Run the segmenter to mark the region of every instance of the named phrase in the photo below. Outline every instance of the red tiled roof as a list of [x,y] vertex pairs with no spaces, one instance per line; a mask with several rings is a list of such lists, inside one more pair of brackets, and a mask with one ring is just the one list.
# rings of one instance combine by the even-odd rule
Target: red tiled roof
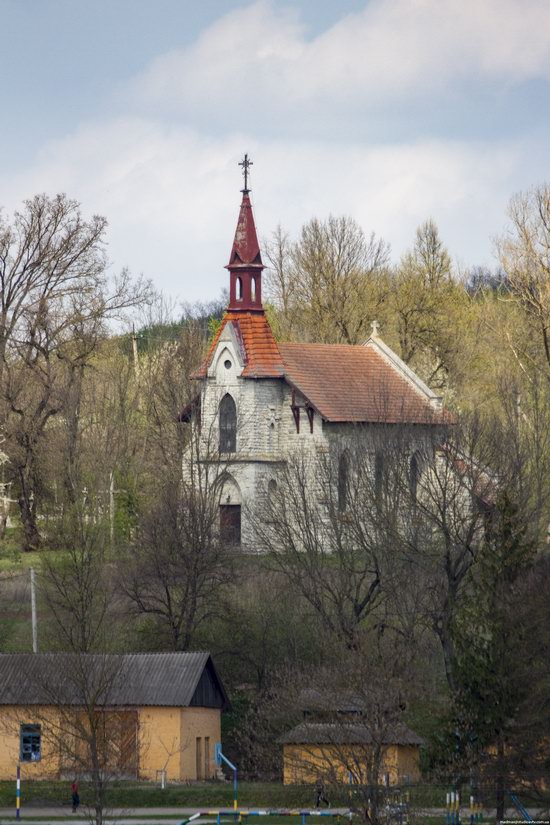
[[325,420],[336,422],[369,422],[431,424],[447,422],[453,420],[445,410],[439,410],[372,346],[319,344],[286,343],[278,345],[284,365],[285,379],[306,397]]
[[223,318],[219,329],[210,347],[207,357],[199,369],[193,374],[194,378],[206,377],[208,367],[223,330],[228,323],[232,323],[245,360],[245,366],[242,373],[243,378],[270,378],[283,376],[283,365],[278,346],[264,312],[227,311]]
[[374,346],[330,344],[277,343],[264,313],[227,310],[204,362],[194,374],[193,378],[204,378],[221,335],[227,324],[232,323],[245,364],[242,374],[244,378],[284,378],[305,397],[325,420],[336,422],[365,422],[425,424],[452,423],[453,417],[446,411],[438,408],[418,389],[377,351]]

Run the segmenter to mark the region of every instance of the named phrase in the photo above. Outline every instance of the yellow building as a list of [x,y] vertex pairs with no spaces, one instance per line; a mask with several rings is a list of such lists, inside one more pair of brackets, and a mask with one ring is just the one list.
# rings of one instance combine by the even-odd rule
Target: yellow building
[[115,776],[155,780],[165,770],[167,780],[203,780],[216,776],[215,745],[221,741],[221,713],[229,705],[226,693],[209,654],[204,652],[110,655],[30,654],[0,654],[0,779],[13,779],[18,763],[24,778],[42,779],[85,774],[93,745],[106,769]]
[[[313,784],[320,777],[327,783],[371,784],[374,749],[372,738],[364,726],[344,722],[332,724],[306,722],[297,726],[278,740],[283,745],[283,784]],[[394,785],[418,781],[420,777],[419,760],[419,750],[422,740],[405,727],[400,734],[386,734],[381,745],[381,757],[376,784]]]

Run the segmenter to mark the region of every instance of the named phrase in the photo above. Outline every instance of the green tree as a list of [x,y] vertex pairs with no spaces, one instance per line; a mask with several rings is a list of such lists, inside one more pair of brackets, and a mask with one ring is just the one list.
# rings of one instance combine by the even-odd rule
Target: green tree
[[457,347],[457,313],[464,311],[468,301],[467,293],[453,278],[450,256],[441,239],[435,222],[430,219],[418,227],[413,249],[404,256],[394,275],[391,300],[392,312],[401,354],[404,361],[417,369],[428,382],[440,386],[446,385]]
[[510,493],[502,492],[493,510],[487,517],[486,540],[478,558],[469,595],[465,598],[455,626],[455,677],[457,688],[455,699],[455,725],[465,755],[481,759],[485,772],[494,781],[497,806],[497,822],[504,818],[505,794],[511,779],[509,755],[513,746],[515,722],[518,709],[529,686],[517,680],[518,663],[522,660],[522,629],[511,614],[515,585],[533,563],[535,545],[529,534],[524,515]]

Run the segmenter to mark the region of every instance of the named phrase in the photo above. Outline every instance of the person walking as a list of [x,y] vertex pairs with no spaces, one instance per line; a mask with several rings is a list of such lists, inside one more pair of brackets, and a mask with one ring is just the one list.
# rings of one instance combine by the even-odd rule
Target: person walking
[[80,801],[78,788],[78,784],[75,778],[71,786],[72,810],[73,813],[77,813],[80,803]]
[[316,799],[315,804],[315,808],[319,808],[323,802],[327,807],[330,807],[330,803],[325,793],[325,788],[324,783],[322,777],[318,775],[315,785]]

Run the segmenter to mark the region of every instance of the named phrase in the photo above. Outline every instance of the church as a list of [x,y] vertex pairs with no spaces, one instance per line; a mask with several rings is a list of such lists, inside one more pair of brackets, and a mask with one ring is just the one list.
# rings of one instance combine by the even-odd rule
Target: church
[[[377,428],[413,428],[420,438],[435,433],[449,420],[440,398],[382,341],[374,321],[370,337],[361,345],[276,342],[262,303],[262,260],[246,176],[248,160],[245,155],[245,183],[229,263],[229,304],[203,363],[193,376],[201,387],[195,403],[182,413],[182,420],[193,418],[200,428],[202,460],[224,463],[220,475],[220,527],[228,542],[250,553],[259,550],[249,514],[259,499],[277,487],[279,471],[291,455],[301,451],[319,451],[341,443],[344,451],[347,439],[358,432],[375,444]],[[375,454],[374,465],[380,465],[384,456]]]

